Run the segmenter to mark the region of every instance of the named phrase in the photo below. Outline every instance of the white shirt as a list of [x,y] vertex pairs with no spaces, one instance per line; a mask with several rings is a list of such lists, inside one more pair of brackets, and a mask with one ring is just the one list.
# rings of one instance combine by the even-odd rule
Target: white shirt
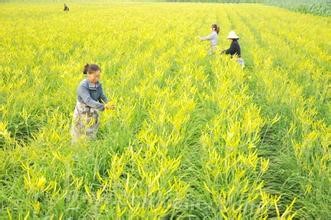
[[201,37],[201,40],[209,40],[211,44],[211,46],[216,46],[218,42],[218,35],[216,31],[211,31],[213,32],[209,35],[204,37]]

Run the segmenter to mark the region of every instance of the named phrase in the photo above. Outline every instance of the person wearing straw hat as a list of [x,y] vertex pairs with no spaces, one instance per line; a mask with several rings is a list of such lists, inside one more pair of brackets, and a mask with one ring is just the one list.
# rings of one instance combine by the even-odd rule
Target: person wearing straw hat
[[241,57],[241,49],[239,43],[238,44],[239,37],[234,31],[230,31],[227,38],[232,41],[229,49],[222,51],[223,54],[227,54],[231,55],[231,59],[234,56],[238,56],[237,61],[243,68],[244,66],[244,61]]

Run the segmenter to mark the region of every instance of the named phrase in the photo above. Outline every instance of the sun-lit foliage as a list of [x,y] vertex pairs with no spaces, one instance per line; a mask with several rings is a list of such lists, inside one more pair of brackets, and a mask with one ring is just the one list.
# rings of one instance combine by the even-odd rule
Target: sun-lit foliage
[[[329,18],[300,14],[268,6],[244,4],[197,4],[145,3],[80,4],[69,4],[70,12],[66,14],[58,4],[4,4],[0,6],[0,218],[101,219],[127,218],[138,219],[169,218],[250,219],[283,218],[323,219],[330,215],[330,98],[329,94],[330,66],[330,43]],[[69,132],[76,99],[76,86],[83,79],[82,68],[87,62],[101,65],[103,88],[116,107],[116,111],[106,111],[101,114],[101,125],[97,141],[71,145]],[[208,34],[212,23],[217,23],[221,26],[219,50],[229,47],[226,35],[231,30],[235,30],[239,36],[246,67],[242,70],[236,62],[221,54],[208,55],[208,43],[199,41],[197,36]]]

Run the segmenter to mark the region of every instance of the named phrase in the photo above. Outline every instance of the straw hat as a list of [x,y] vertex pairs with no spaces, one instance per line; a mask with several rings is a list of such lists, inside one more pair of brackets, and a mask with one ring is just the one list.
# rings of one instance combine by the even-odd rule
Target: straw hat
[[239,36],[233,31],[231,31],[228,36],[227,38],[230,39],[239,39]]

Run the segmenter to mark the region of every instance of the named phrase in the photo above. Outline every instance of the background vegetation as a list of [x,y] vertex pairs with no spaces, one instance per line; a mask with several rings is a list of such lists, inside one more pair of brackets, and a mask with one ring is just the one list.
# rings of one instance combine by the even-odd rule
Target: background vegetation
[[[59,4],[11,4],[0,4],[0,84],[0,219],[39,218],[71,219],[90,218],[176,218],[241,219],[280,218],[327,219],[330,214],[330,97],[329,93],[330,67],[330,33],[328,29],[330,18],[296,13],[270,6],[250,4],[133,3],[99,4],[70,4],[71,11],[65,14]],[[99,64],[103,72],[102,79],[106,94],[118,105],[115,112],[103,112],[99,137],[96,142],[71,145],[69,131],[76,98],[76,87],[83,78],[82,67],[86,62]],[[199,41],[196,36],[208,34],[212,23],[217,23],[221,26],[219,50],[227,48],[230,44],[225,38],[230,29],[238,32],[247,67],[243,70],[233,60],[219,54],[207,56],[208,43]]]

